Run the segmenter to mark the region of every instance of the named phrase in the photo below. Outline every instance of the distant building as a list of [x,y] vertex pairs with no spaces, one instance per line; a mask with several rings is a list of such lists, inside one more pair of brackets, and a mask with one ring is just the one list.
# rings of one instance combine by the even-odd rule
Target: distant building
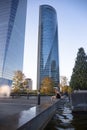
[[24,79],[28,82],[28,83],[26,87],[30,90],[32,90],[32,80],[29,78]]
[[22,72],[23,66],[23,62],[24,48],[25,32],[26,14],[27,4],[27,0],[0,0],[0,85],[6,84],[10,85],[12,83],[12,79],[13,77],[14,71],[21,70]]
[[52,7],[48,5],[42,5],[40,6],[39,15],[39,27],[38,44],[38,63],[37,67],[38,65],[37,72],[37,88],[38,90],[41,86],[41,83],[44,78],[47,77],[51,77],[55,82],[55,84],[58,88],[59,80],[59,63],[58,46],[58,34],[57,17],[56,10]]

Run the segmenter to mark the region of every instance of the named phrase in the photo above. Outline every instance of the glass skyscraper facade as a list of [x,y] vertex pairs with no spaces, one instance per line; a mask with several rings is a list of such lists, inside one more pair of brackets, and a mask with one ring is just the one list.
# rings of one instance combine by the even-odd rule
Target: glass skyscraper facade
[[3,84],[10,84],[12,80],[14,72],[14,71],[21,70],[22,72],[23,66],[23,61],[24,49],[25,31],[26,16],[27,4],[27,0],[0,0],[0,85]]
[[52,7],[48,5],[41,5],[39,11],[39,27],[38,44],[38,57],[37,74],[37,88],[39,89],[41,87],[41,83],[42,81],[45,77],[49,77],[53,79],[54,80],[56,85],[55,87],[58,87],[59,81],[59,57],[58,52],[59,54],[58,49],[58,34],[57,17],[56,10]]

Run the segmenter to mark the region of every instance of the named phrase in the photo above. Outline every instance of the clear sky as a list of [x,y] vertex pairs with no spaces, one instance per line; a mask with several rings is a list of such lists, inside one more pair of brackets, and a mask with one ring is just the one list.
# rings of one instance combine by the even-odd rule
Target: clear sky
[[58,26],[59,52],[59,66],[60,76],[66,76],[70,81],[70,76],[71,76],[77,54],[79,48],[82,47],[84,48],[86,53],[87,53],[87,0],[28,0],[27,16],[26,27],[25,47],[24,60],[24,64],[23,71],[26,77],[31,78],[33,81],[33,89],[36,89],[37,81],[37,56],[38,38],[38,33],[39,15],[39,6],[43,4],[47,4],[52,6],[56,9],[58,22]]

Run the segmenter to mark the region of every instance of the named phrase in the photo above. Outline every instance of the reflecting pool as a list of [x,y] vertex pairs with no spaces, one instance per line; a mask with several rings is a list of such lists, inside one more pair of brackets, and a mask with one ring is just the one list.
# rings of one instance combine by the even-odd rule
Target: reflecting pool
[[69,102],[67,102],[62,108],[58,109],[57,110],[51,121],[50,121],[44,130],[87,130],[87,113],[80,113],[82,112],[78,113],[72,113]]

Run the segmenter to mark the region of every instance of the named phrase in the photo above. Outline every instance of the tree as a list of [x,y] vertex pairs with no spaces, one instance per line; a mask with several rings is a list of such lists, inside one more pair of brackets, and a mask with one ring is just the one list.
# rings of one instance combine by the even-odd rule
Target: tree
[[78,51],[76,59],[74,68],[73,69],[73,70],[70,82],[70,86],[74,89],[78,90],[79,89],[84,90],[82,89],[87,89],[87,57],[83,48],[81,47]]
[[68,80],[66,76],[61,76],[60,79],[60,86],[59,84],[61,93],[62,91],[65,85],[66,87],[67,85]]
[[67,85],[68,80],[66,76],[61,76],[60,79],[60,83],[62,87]]
[[54,85],[55,85],[53,80],[49,77],[45,77],[42,81],[41,88],[41,92],[46,94],[51,93],[53,93],[54,89]]
[[24,89],[24,87],[25,75],[19,70],[17,71],[15,71],[14,74],[13,78],[13,82],[12,86],[15,92],[17,92]]
[[67,94],[71,93],[72,89],[71,88],[68,84],[68,78],[65,76],[61,76],[60,79],[60,90],[63,94]]

